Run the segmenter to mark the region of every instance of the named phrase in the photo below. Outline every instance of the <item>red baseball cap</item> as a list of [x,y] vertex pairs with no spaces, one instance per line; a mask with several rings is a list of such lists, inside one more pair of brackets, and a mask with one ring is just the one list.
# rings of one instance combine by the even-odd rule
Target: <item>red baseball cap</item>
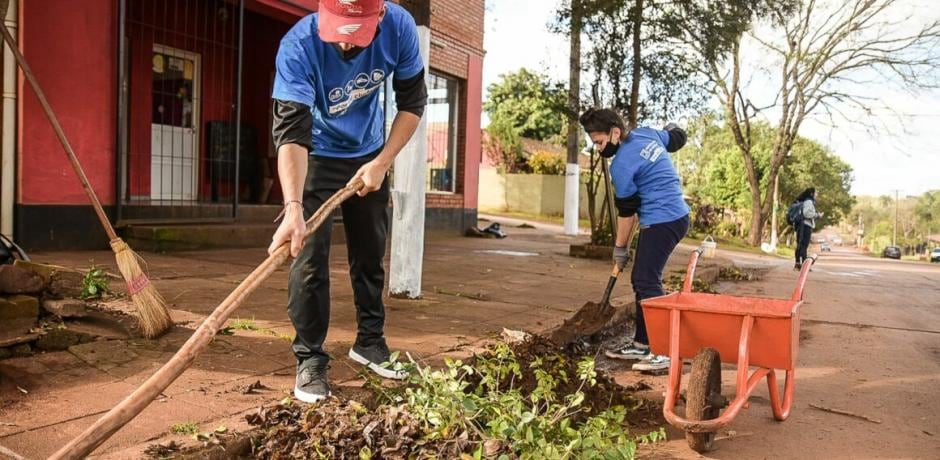
[[333,43],[344,42],[361,47],[367,47],[373,40],[385,0],[319,0],[319,35],[322,41]]

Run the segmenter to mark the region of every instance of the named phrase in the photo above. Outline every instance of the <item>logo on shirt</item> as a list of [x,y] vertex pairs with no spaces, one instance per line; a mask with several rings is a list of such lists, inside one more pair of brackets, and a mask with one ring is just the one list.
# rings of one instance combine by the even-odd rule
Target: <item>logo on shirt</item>
[[650,142],[640,153],[641,157],[651,162],[655,162],[661,157],[665,150],[662,146],[654,142]]
[[367,74],[363,73],[361,73],[355,78],[354,83],[355,81],[355,86],[359,88],[363,88],[367,86],[370,82],[370,78]]
[[336,102],[340,100],[344,95],[343,89],[339,88],[334,88],[334,89],[330,91],[329,96],[328,96],[330,101],[335,103]]
[[328,108],[328,112],[330,116],[340,116],[346,113],[354,102],[360,99],[366,98],[382,87],[381,83],[385,75],[384,71],[380,69],[375,69],[369,72],[364,72],[359,74],[353,79],[348,81],[342,88],[338,87],[333,89],[328,93],[328,97],[331,103]]

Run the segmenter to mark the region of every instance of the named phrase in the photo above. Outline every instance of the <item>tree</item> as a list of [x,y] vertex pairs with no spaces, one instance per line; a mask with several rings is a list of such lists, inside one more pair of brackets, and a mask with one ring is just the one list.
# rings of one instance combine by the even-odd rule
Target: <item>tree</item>
[[[675,154],[675,161],[687,193],[698,198],[698,206],[713,206],[732,217],[725,230],[734,227],[734,235],[754,217],[750,213],[750,189],[745,172],[744,158],[739,153],[731,128],[721,123],[712,115],[706,115],[690,123],[689,130],[690,140],[687,146]],[[824,146],[812,140],[800,137],[794,143],[792,161],[786,164],[780,178],[780,195],[783,201],[788,203],[807,187],[814,186],[819,194],[818,206],[826,215],[818,221],[822,226],[837,222],[852,209],[854,201],[850,193],[852,178],[852,168]],[[753,123],[751,134],[753,161],[757,174],[762,178],[761,187],[766,188],[770,179],[767,173],[774,145],[775,128],[766,123]],[[785,213],[778,213],[779,224],[785,227]]]
[[[940,65],[940,21],[933,20],[919,26],[898,27],[900,23],[893,20],[890,13],[891,0],[855,0],[822,4],[814,0],[804,0],[797,2],[767,0],[750,2],[729,2],[685,0],[677,2],[677,9],[683,17],[700,19],[687,22],[682,42],[702,58],[702,73],[711,81],[711,90],[722,102],[724,113],[745,164],[750,193],[752,219],[748,242],[758,245],[774,199],[772,185],[792,150],[800,129],[808,117],[825,116],[833,123],[837,120],[859,123],[850,113],[854,111],[870,115],[878,102],[869,96],[871,85],[888,84],[911,90],[936,84],[936,71]],[[750,36],[778,58],[778,89],[775,101],[767,107],[759,107],[746,93],[749,89],[742,81],[741,42],[755,19],[768,16],[775,27],[770,39],[752,32]],[[757,173],[752,142],[752,126],[756,117],[772,108],[779,113],[775,127],[776,132],[766,180]]]
[[543,75],[522,68],[516,72],[500,75],[501,80],[488,86],[488,98],[483,107],[493,123],[504,123],[518,129],[519,136],[540,140],[544,140],[561,135],[565,129],[566,119],[565,115],[566,105],[565,88],[560,84],[551,82]]
[[581,34],[583,27],[584,5],[582,0],[571,0],[568,4],[563,3],[560,11],[556,12],[557,22],[554,27],[555,31],[567,34],[569,38],[569,60],[568,103],[566,113],[568,121],[568,129],[566,139],[566,174],[570,174],[565,183],[565,196],[564,221],[565,233],[569,235],[577,235],[579,226],[580,184],[580,168],[578,160],[579,150],[579,137],[580,129],[578,119],[580,110],[581,44]]
[[595,91],[601,101],[600,105],[613,108],[623,113],[629,126],[638,126],[641,120],[661,120],[671,118],[679,114],[695,112],[705,104],[705,94],[693,63],[686,54],[663,44],[664,39],[678,29],[670,24],[671,18],[661,14],[671,1],[657,0],[592,0],[590,12],[584,15],[584,31],[591,39],[591,46],[588,52],[589,68],[593,74]]

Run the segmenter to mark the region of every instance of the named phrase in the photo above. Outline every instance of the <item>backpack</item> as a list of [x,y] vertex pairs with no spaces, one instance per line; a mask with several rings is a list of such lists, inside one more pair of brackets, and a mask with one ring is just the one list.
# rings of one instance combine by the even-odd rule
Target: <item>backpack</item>
[[4,235],[0,233],[0,265],[11,264],[16,260],[31,261],[23,250],[10,239]]
[[799,224],[803,222],[803,201],[796,201],[789,206],[786,217],[786,222],[790,225],[795,227]]

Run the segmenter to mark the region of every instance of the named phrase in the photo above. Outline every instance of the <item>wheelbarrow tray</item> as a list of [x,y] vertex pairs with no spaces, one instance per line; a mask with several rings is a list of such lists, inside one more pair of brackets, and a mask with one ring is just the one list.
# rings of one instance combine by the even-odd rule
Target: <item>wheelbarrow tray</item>
[[[788,418],[793,398],[800,323],[799,314],[808,273],[816,260],[815,254],[804,263],[791,299],[774,299],[698,293],[692,292],[696,264],[703,251],[699,249],[691,254],[682,291],[641,301],[653,353],[671,357],[663,414],[668,423],[687,432],[691,446],[700,452],[707,449],[715,432],[729,423],[747,403],[747,399],[760,381],[766,377],[771,408],[775,419],[782,421]],[[737,364],[735,397],[718,417],[688,419],[675,413],[675,409],[680,393],[683,360],[695,358],[699,351],[707,348],[706,355],[714,356],[717,350],[721,362]],[[708,384],[710,377],[692,375],[688,383],[697,393],[715,391]],[[777,385],[775,369],[785,370],[786,378],[782,400]],[[720,380],[721,370],[712,368]],[[748,375],[751,367],[757,368]],[[713,405],[720,402],[707,402]]]
[[671,320],[670,313],[672,309],[680,310],[679,359],[691,359],[704,347],[716,348],[723,363],[738,364],[742,324],[742,317],[749,316],[754,318],[749,347],[749,364],[770,369],[794,370],[798,352],[800,300],[757,298],[687,292],[678,292],[641,301],[653,354],[670,355]]

